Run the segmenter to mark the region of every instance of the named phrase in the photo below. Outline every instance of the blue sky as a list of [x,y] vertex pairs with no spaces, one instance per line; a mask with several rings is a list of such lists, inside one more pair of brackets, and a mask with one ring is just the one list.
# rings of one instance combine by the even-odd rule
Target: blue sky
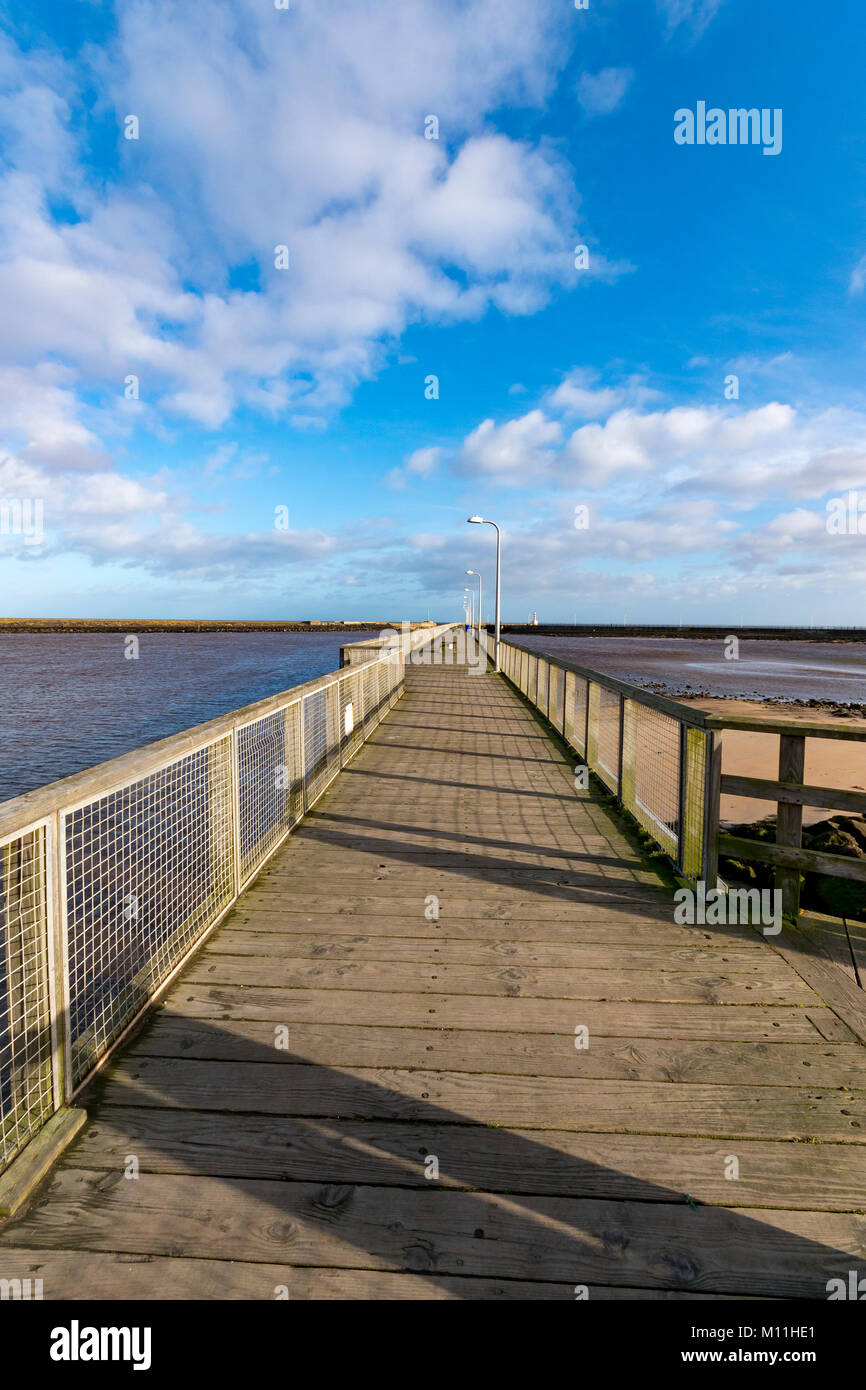
[[[493,531],[464,524],[477,511],[502,523],[504,617],[556,620],[863,623],[866,530],[828,531],[827,503],[856,491],[866,513],[866,388],[862,369],[866,294],[866,19],[855,1],[760,0],[560,0],[293,0],[286,11],[265,0],[103,0],[32,5],[0,0],[0,500],[1,610],[8,615],[398,618],[459,615],[466,568],[481,569],[492,595]],[[759,144],[676,144],[675,112],[707,108],[781,111],[782,150],[769,156]],[[587,247],[588,266],[575,267],[575,246]]]

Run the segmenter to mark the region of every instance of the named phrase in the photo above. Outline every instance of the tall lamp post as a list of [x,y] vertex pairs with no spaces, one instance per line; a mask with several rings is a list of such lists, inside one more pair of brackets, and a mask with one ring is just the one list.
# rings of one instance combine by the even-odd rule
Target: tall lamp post
[[474,590],[469,588],[464,588],[464,606],[465,612],[468,608],[468,627],[470,631],[474,622]]
[[494,668],[496,672],[500,672],[500,594],[501,572],[501,534],[499,526],[494,522],[477,515],[474,515],[467,519],[470,524],[489,524],[494,527],[497,537],[496,562],[495,632],[494,655]]
[[481,640],[482,608],[482,578],[480,573],[470,569],[466,571],[466,575],[474,575],[479,578],[478,595],[477,622],[477,636],[479,644]]

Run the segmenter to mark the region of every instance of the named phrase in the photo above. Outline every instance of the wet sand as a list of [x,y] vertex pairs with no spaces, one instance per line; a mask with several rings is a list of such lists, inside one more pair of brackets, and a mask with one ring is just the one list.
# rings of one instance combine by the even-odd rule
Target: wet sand
[[[807,784],[866,792],[866,743],[812,737],[806,744],[805,780]],[[771,779],[778,779],[779,737],[775,734],[725,730],[722,735],[722,765],[724,773]],[[793,721],[810,719],[821,723],[838,724],[842,729],[861,728],[866,735],[866,716],[850,716],[840,719],[815,711],[781,708],[776,704],[722,698],[710,699],[685,699],[681,702],[712,714],[751,716]],[[776,803],[724,795],[722,799],[721,814],[724,823],[733,824],[759,820],[776,813]],[[812,824],[828,818],[834,812],[821,808],[804,807],[804,824]]]

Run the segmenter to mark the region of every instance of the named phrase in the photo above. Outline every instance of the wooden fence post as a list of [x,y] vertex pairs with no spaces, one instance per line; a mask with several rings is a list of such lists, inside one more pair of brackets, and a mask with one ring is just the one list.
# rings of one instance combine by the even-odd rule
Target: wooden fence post
[[[805,737],[801,735],[791,735],[781,734],[780,739],[779,768],[779,781],[803,785],[805,766]],[[802,805],[790,803],[777,802],[777,817],[776,843],[798,849],[802,847]],[[800,893],[800,876],[799,869],[776,867],[775,882],[782,895],[782,915],[796,921],[799,915]]]
[[721,776],[721,763],[722,753],[721,736],[711,731],[706,734],[706,760],[702,875],[708,891],[716,888],[718,876]]

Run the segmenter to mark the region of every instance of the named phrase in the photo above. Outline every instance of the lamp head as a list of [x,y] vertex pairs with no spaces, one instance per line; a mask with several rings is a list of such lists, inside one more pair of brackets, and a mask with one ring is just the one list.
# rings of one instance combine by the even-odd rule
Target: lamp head
[[479,515],[476,514],[467,519],[468,523],[478,524],[483,523],[484,519]]

